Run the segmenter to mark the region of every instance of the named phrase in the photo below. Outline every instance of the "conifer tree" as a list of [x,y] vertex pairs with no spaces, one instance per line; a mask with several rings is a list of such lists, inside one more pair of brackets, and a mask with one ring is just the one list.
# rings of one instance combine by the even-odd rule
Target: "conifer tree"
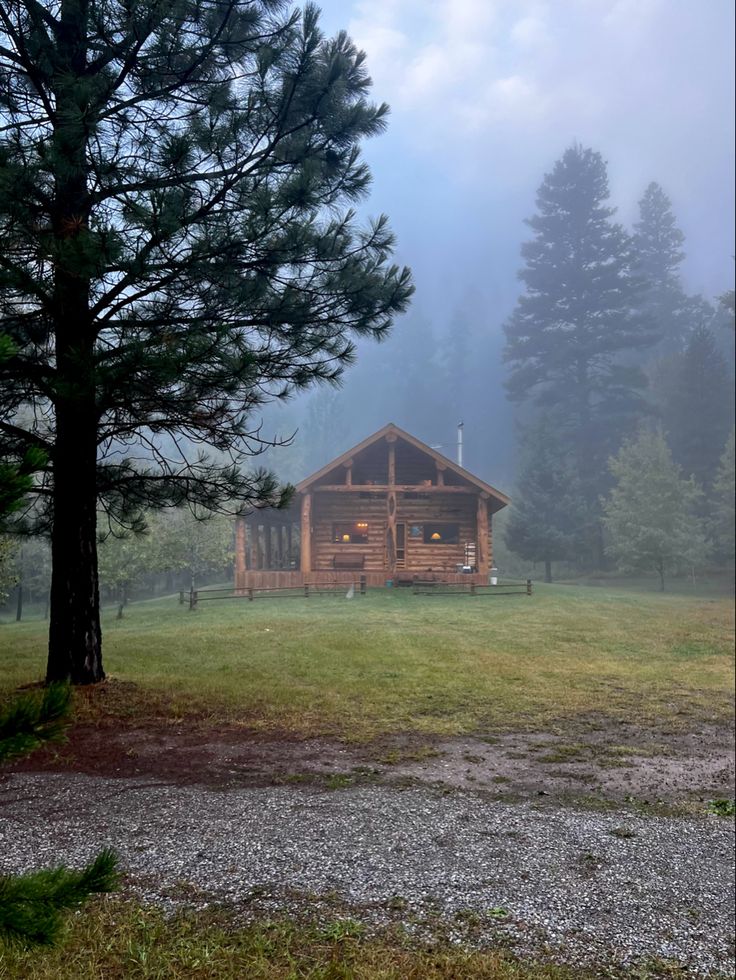
[[661,590],[665,589],[665,576],[675,570],[695,567],[705,560],[707,549],[703,526],[696,511],[702,493],[692,478],[683,479],[661,431],[642,431],[636,438],[625,442],[618,454],[610,460],[610,467],[616,482],[604,506],[604,522],[609,538],[607,551],[623,571],[649,570],[658,572]]
[[116,523],[130,525],[139,509],[190,502],[209,509],[279,500],[274,476],[246,466],[265,444],[253,412],[265,401],[337,376],[353,355],[353,336],[381,337],[409,301],[410,273],[389,263],[394,241],[384,216],[360,227],[352,206],[367,194],[370,178],[359,144],[384,130],[388,107],[368,102],[369,81],[363,56],[344,33],[325,40],[313,5],[292,12],[283,0],[139,0],[11,0],[0,4],[0,238],[0,330],[9,335],[17,351],[0,366],[0,458],[38,447],[49,456],[37,491],[40,516],[51,529],[53,571],[47,679],[89,683],[103,679],[96,550],[98,506]]
[[693,330],[683,353],[676,358],[671,371],[671,378],[663,409],[664,422],[674,458],[685,474],[694,476],[697,482],[708,491],[712,485],[723,449],[733,424],[733,382],[724,359],[718,350],[712,333],[707,327],[700,325]]
[[684,332],[688,325],[688,300],[683,290],[680,278],[680,266],[685,256],[683,249],[685,236],[677,226],[670,199],[656,182],[650,182],[639,204],[639,220],[634,226],[633,244],[634,256],[634,271],[641,281],[640,307],[646,314],[651,329],[656,334],[658,355],[682,350]]
[[552,582],[552,565],[554,561],[574,560],[578,555],[585,531],[586,509],[580,493],[574,468],[556,436],[554,426],[545,418],[527,429],[522,443],[524,458],[520,471],[504,536],[506,547],[525,560],[545,563],[545,582]]
[[735,431],[733,427],[720,460],[713,486],[712,504],[713,510],[710,524],[715,554],[717,558],[733,561],[736,556],[736,472]]
[[552,411],[573,460],[580,491],[592,513],[597,509],[599,496],[609,484],[606,461],[644,408],[641,393],[647,383],[641,369],[623,356],[652,343],[654,338],[637,311],[641,290],[632,271],[632,244],[622,226],[611,221],[615,211],[606,204],[609,194],[606,166],[600,154],[579,146],[569,147],[540,186],[537,197],[537,214],[527,221],[535,236],[521,247],[525,265],[518,275],[526,288],[506,326],[505,358],[511,368],[506,390],[513,401],[529,401],[546,413]]

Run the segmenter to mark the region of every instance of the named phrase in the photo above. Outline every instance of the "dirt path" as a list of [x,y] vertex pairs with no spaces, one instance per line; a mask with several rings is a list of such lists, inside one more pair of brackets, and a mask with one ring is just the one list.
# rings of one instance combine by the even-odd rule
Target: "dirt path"
[[244,917],[310,908],[331,916],[350,915],[371,924],[400,921],[413,932],[484,945],[507,945],[519,954],[603,967],[648,964],[653,960],[679,964],[693,977],[733,971],[733,824],[717,817],[691,819],[594,812],[573,807],[501,802],[481,793],[422,786],[364,785],[337,791],[310,785],[255,786],[185,785],[142,777],[104,778],[77,773],[20,773],[4,776],[0,785],[0,872],[18,871],[62,861],[78,866],[105,844],[119,850],[130,890],[144,899],[171,906],[225,901]]
[[155,726],[131,729],[77,725],[64,745],[47,747],[10,769],[17,772],[62,771],[123,778],[130,777],[231,788],[306,783],[333,789],[366,784],[408,785],[417,784],[480,791],[497,800],[530,800],[586,806],[632,806],[660,812],[704,813],[709,800],[734,797],[734,753],[732,732],[714,726],[686,733],[653,735],[632,725],[607,727],[589,728],[574,734],[500,734],[446,739],[411,736],[388,737],[358,745],[332,740],[265,737],[240,728],[215,730]]
[[76,725],[66,745],[45,747],[0,777],[0,871],[16,871],[62,860],[78,865],[106,843],[119,849],[134,894],[167,905],[227,901],[245,916],[310,908],[380,924],[396,919],[415,932],[476,944],[509,945],[519,953],[576,963],[624,966],[654,960],[673,961],[695,976],[732,971],[733,822],[708,814],[708,800],[734,798],[734,762],[730,733],[717,729],[653,736],[634,727],[582,728],[578,733],[500,734],[445,740],[400,736],[357,746],[323,739],[264,738],[238,728],[218,731],[155,725],[144,729]]

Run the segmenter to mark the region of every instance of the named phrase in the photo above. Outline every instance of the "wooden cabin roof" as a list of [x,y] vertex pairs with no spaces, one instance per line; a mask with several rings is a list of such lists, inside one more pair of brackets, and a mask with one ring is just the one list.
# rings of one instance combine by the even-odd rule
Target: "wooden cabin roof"
[[305,493],[337,467],[356,457],[388,436],[392,435],[398,440],[402,440],[458,476],[465,481],[488,495],[493,504],[492,509],[497,510],[511,502],[509,497],[413,436],[392,423],[389,423],[318,470],[298,483],[296,489],[298,493]]

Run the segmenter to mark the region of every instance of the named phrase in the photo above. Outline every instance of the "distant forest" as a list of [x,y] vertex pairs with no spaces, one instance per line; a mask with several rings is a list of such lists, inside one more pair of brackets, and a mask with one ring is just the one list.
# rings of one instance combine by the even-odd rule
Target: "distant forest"
[[291,446],[270,451],[263,459],[285,480],[297,481],[390,420],[455,459],[457,421],[464,421],[464,466],[514,497],[512,508],[499,519],[495,555],[535,562],[563,561],[585,568],[603,568],[612,560],[603,502],[616,483],[609,461],[641,431],[660,431],[680,479],[692,477],[701,491],[696,518],[718,554],[729,548],[713,544],[712,513],[718,504],[715,487],[734,422],[734,299],[728,283],[718,298],[687,294],[681,273],[687,245],[665,191],[656,182],[643,189],[636,222],[628,229],[617,223],[609,201],[608,174],[600,153],[573,145],[543,178],[520,252],[518,302],[510,314],[496,309],[479,284],[473,285],[448,322],[440,322],[423,306],[420,293],[385,343],[361,343],[340,388],[322,387],[294,401],[271,406],[264,418],[264,434],[294,435]]

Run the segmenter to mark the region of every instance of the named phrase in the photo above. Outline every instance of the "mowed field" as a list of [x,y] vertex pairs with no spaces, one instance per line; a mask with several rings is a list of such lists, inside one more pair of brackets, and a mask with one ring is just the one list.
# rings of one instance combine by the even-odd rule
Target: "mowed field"
[[[657,828],[684,816],[682,834],[716,834],[709,855],[723,845],[713,800],[732,806],[732,787],[713,777],[728,764],[734,681],[732,597],[706,585],[697,596],[608,584],[537,586],[532,597],[413,596],[408,590],[372,590],[366,596],[204,601],[192,613],[173,597],[131,604],[119,622],[110,608],[104,616],[104,661],[111,683],[75,692],[75,721],[66,745],[41,750],[8,777],[4,807],[9,839],[26,838],[25,853],[41,850],[71,864],[81,860],[69,827],[83,814],[85,848],[111,841],[122,856],[123,894],[93,901],[84,913],[69,917],[61,946],[42,952],[0,943],[0,978],[11,980],[163,979],[362,980],[672,980],[693,949],[683,941],[674,953],[667,923],[674,922],[683,935],[709,927],[697,950],[723,938],[716,925],[729,888],[725,867],[705,883],[700,910],[702,862],[691,880],[683,851],[651,871]],[[40,620],[0,623],[0,699],[44,676],[47,623]],[[570,922],[573,936],[593,936],[592,953],[558,957],[546,931],[538,935],[515,906],[543,905],[543,920]],[[333,878],[326,894],[321,873],[338,874],[344,845],[350,881],[366,882],[364,905]],[[598,906],[623,920],[619,940],[606,940]],[[153,819],[142,794],[165,793],[163,816]],[[329,836],[328,858],[313,843],[310,820]],[[471,874],[457,872],[474,840],[480,839]],[[642,898],[620,885],[621,876],[643,880]],[[244,799],[256,822],[248,832],[237,815]],[[630,968],[619,962],[621,941],[638,954]],[[102,811],[93,816],[90,795],[102,780]],[[551,881],[560,891],[552,912],[543,891]],[[497,881],[495,846],[511,865]],[[259,837],[281,827],[273,853]],[[396,815],[405,814],[411,834],[396,831]],[[253,862],[265,847],[266,875]],[[407,887],[422,897],[411,904],[402,896]],[[538,840],[541,864],[529,879]],[[434,894],[457,905],[435,906]],[[650,923],[665,919],[653,938]],[[498,831],[487,822],[501,812]],[[297,840],[299,857],[286,859]],[[175,871],[165,856],[174,847]],[[717,762],[703,770],[709,751]]]
[[[199,719],[207,724],[239,724],[258,731],[361,740],[397,732],[449,735],[502,730],[537,730],[586,723],[595,718],[634,719],[641,727],[676,732],[704,722],[727,723],[733,712],[733,602],[730,596],[663,594],[638,588],[540,585],[532,597],[413,596],[408,590],[376,590],[349,600],[343,596],[202,602],[192,613],[174,597],[131,604],[119,622],[111,609],[104,616],[104,663],[109,676],[121,682],[114,697],[107,697],[104,710],[135,719]],[[36,621],[0,624],[0,669],[3,695],[42,678],[44,672],[47,623]],[[77,705],[80,716],[99,709],[81,695]]]

